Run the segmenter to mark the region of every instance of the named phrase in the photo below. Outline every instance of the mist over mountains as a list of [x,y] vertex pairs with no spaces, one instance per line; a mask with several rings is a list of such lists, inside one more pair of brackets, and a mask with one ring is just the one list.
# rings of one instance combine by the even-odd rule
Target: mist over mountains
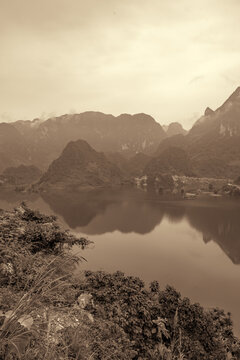
[[[186,132],[179,123],[174,123],[163,127],[150,116],[145,114],[137,114],[133,115],[125,114],[116,117],[98,112],[87,112],[79,114],[68,114],[43,121],[36,119],[32,121],[18,121],[11,123],[0,123],[0,173],[9,167],[17,167],[21,165],[33,165],[45,172],[50,165],[50,172],[56,167],[56,163],[49,165],[55,160],[60,157],[63,151],[74,152],[74,146],[66,147],[71,142],[84,140],[97,152],[105,152],[104,163],[113,163],[122,174],[140,175],[144,173],[145,168],[149,169],[158,167],[159,171],[179,174],[214,177],[236,178],[240,172],[240,86],[218,109],[214,111],[207,107],[203,116],[197,120],[190,131]],[[167,159],[171,159],[171,164],[167,165]]]

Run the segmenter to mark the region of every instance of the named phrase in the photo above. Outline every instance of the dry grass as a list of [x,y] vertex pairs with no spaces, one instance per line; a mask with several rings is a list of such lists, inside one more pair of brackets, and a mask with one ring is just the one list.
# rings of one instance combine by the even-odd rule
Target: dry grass
[[67,281],[68,275],[59,276],[58,271],[57,263],[59,259],[57,257],[41,268],[30,289],[22,296],[13,309],[12,309],[5,314],[3,323],[0,329],[0,348],[6,359],[8,359],[11,354],[15,354],[18,358],[23,358],[22,354],[26,349],[29,344],[30,339],[34,332],[38,332],[37,328],[34,324],[32,315],[37,309],[42,307],[44,303],[53,302],[55,299],[57,294],[65,290],[69,287],[69,282]]

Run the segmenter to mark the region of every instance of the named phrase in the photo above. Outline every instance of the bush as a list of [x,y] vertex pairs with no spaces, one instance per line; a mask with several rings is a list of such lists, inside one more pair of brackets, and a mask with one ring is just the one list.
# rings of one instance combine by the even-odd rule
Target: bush
[[210,311],[206,311],[198,304],[191,304],[189,299],[181,297],[180,293],[168,285],[165,290],[160,290],[158,282],[153,282],[150,286],[150,291],[146,290],[142,281],[137,278],[125,276],[120,271],[113,274],[101,272],[89,272],[86,272],[86,282],[80,286],[81,290],[88,290],[93,296],[96,307],[93,313],[99,318],[103,318],[117,323],[124,331],[128,336],[132,343],[132,347],[137,353],[136,359],[140,358],[153,359],[164,351],[172,356],[182,356],[183,353],[188,360],[201,359],[208,360],[225,359],[228,351],[234,352],[234,348],[236,339],[233,335],[232,324],[229,314],[226,315],[222,310],[215,309]]

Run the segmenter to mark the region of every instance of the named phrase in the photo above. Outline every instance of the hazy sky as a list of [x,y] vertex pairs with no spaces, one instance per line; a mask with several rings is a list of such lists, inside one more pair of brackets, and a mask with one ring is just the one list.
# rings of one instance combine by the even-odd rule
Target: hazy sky
[[0,0],[0,121],[9,121],[19,119],[28,119],[91,110],[115,114],[144,112],[151,115],[163,125],[173,121],[180,121],[188,129],[195,119],[199,117],[207,106],[217,108],[240,84],[240,0],[49,0]]

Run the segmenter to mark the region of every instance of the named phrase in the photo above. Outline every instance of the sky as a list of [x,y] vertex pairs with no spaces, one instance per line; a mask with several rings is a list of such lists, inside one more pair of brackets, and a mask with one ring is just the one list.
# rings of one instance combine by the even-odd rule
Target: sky
[[161,125],[175,121],[181,122],[186,129],[190,128],[196,119],[200,117],[207,106],[215,109],[223,103],[240,84],[240,0],[234,0],[61,0],[0,0],[0,121],[8,122],[21,119],[47,118],[67,113],[79,113],[85,111],[99,111],[116,115],[123,113],[146,113],[152,115]]

